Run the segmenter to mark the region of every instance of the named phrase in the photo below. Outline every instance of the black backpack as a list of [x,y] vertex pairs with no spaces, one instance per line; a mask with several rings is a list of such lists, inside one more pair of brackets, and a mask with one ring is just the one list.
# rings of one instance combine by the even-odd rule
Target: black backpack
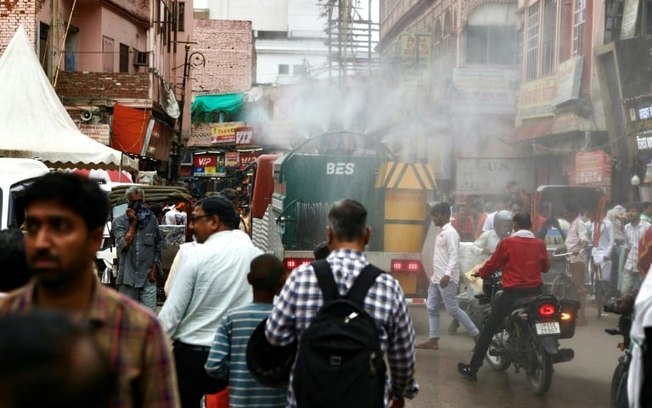
[[314,319],[301,336],[293,380],[293,387],[298,407],[321,408],[344,407],[367,408],[382,408],[384,403],[386,367],[381,350],[379,333],[374,320],[363,308],[363,303],[369,289],[383,271],[369,264],[361,272],[346,297],[340,297],[333,274],[327,261],[321,260],[312,264],[322,292],[324,303]]

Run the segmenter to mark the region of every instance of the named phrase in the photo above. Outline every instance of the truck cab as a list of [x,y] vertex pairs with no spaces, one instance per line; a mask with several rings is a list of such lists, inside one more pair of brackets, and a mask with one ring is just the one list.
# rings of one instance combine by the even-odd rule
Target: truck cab
[[44,163],[33,159],[11,158],[0,158],[0,229],[13,228],[20,228],[24,219],[24,207],[22,196],[26,187],[35,179],[50,172],[48,168]]

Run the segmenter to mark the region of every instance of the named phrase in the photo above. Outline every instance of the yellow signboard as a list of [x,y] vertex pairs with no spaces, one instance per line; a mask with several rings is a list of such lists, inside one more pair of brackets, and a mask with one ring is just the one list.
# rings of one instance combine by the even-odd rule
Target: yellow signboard
[[241,127],[245,126],[245,122],[226,122],[222,123],[216,124],[210,128],[211,140],[212,144],[232,143],[236,143],[236,130]]

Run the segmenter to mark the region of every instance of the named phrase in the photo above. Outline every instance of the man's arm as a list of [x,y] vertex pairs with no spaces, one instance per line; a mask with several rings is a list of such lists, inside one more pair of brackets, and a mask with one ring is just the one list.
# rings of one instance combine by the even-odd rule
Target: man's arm
[[541,262],[541,272],[543,273],[547,272],[550,268],[551,265],[550,262],[545,242],[542,241],[540,242],[542,254],[541,257],[542,257]]
[[126,216],[119,216],[114,220],[112,228],[116,239],[116,245],[119,252],[123,252],[127,250],[130,246],[135,234],[135,224],[133,229],[131,224]]
[[178,326],[182,320],[186,310],[192,298],[193,290],[196,277],[196,256],[188,256],[184,265],[182,265],[177,274],[174,284],[171,289],[170,293],[159,314],[159,319],[166,333],[173,339]]
[[141,388],[136,392],[140,393],[139,397],[142,402],[141,406],[146,407],[165,407],[176,408],[180,406],[177,384],[176,374],[171,351],[158,322],[154,318],[147,330],[144,341],[144,355],[142,371],[139,383]]
[[485,279],[493,274],[502,267],[504,263],[505,251],[504,249],[507,241],[504,238],[498,245],[495,251],[487,262],[478,270],[477,275],[483,279]]
[[393,290],[394,295],[392,301],[394,306],[390,323],[387,328],[388,341],[387,360],[390,368],[391,390],[391,398],[397,401],[399,407],[402,399],[406,398],[410,399],[416,396],[419,389],[415,379],[415,335],[413,325],[408,313],[403,292],[395,279],[393,282],[395,286]]
[[230,366],[231,354],[232,323],[230,315],[227,315],[222,321],[218,328],[209,352],[208,358],[205,365],[205,370],[209,376],[219,379],[228,379]]
[[279,301],[273,309],[266,323],[265,330],[265,335],[270,344],[278,346],[284,346],[290,344],[296,337],[296,315],[297,293],[299,285],[300,274],[313,273],[311,265],[306,267],[295,269],[290,275],[279,295]]

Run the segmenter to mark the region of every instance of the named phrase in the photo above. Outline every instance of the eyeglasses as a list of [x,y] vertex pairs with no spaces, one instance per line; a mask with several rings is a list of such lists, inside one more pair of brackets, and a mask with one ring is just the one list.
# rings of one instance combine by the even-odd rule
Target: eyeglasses
[[190,222],[194,223],[195,222],[200,219],[204,218],[211,217],[211,215],[205,215],[195,216],[194,214],[190,216]]

